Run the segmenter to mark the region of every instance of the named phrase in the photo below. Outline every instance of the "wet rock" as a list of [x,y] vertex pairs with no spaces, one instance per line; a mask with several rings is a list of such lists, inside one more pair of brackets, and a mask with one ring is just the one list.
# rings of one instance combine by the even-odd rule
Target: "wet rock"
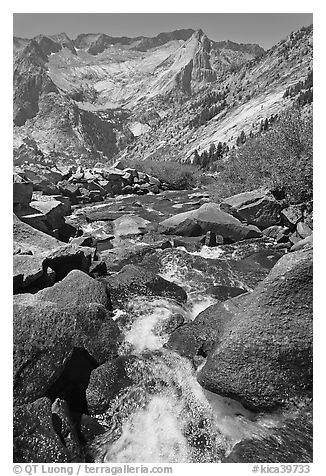
[[[186,249],[187,251],[192,252],[198,251],[201,247],[202,246],[203,238],[198,236],[194,237],[189,237],[171,236],[170,242],[172,247],[182,247]],[[169,246],[165,246],[165,248],[169,248]]]
[[235,286],[231,286],[215,285],[207,289],[207,293],[213,296],[220,301],[225,301],[229,299],[237,296],[247,292],[247,290]]
[[49,227],[50,228],[60,230],[65,225],[64,218],[65,214],[66,216],[66,211],[64,206],[62,202],[57,200],[49,200],[45,201],[33,201],[30,203],[30,207],[38,211],[44,215],[44,220]]
[[280,223],[280,218],[281,206],[274,197],[268,190],[253,190],[255,191],[246,192],[235,195],[224,200],[221,204],[221,209],[233,215],[237,218],[250,224],[255,225],[263,229]]
[[181,326],[172,333],[166,347],[176,352],[180,355],[193,360],[198,355],[206,357],[219,342],[232,319],[234,318],[239,307],[246,300],[246,296],[240,296],[222,303],[218,303],[208,307],[203,311],[192,321]]
[[187,293],[179,286],[166,280],[160,276],[150,271],[138,266],[132,265],[127,265],[118,273],[105,279],[108,285],[113,306],[117,307],[125,305],[130,298],[134,296],[158,296],[173,299],[180,303],[187,301]]
[[84,213],[86,217],[87,221],[91,222],[96,221],[112,221],[126,214],[122,211],[116,211],[112,210],[112,206],[111,205],[107,205],[107,206],[103,204],[103,206],[94,208],[88,208]]
[[210,198],[210,197],[209,193],[201,192],[195,192],[188,195],[189,200],[190,199],[195,199]]
[[122,215],[122,216],[113,221],[113,225],[114,235],[117,237],[124,237],[142,234],[146,233],[146,228],[150,221],[134,215]]
[[132,381],[127,375],[125,367],[130,357],[118,357],[118,358],[103,364],[92,371],[86,392],[87,404],[90,414],[95,415],[104,412],[109,406],[112,399],[116,397],[121,390],[131,385]]
[[308,250],[284,255],[273,268],[267,277],[246,299],[245,306],[237,310],[237,318],[233,320],[231,325],[214,351],[209,355],[206,363],[198,376],[199,382],[208,390],[240,400],[247,408],[255,410],[269,410],[277,407],[294,398],[302,398],[310,395],[312,386],[312,251]]
[[[98,436],[104,433],[106,428],[102,426],[97,420],[97,419],[86,414],[81,415],[80,428],[80,433],[83,440],[86,444],[91,442],[92,441]],[[86,457],[90,455],[87,455],[86,453]]]
[[160,249],[163,245],[160,243],[151,244],[145,243],[139,243],[126,247],[115,247],[114,249],[105,251],[101,253],[101,257],[105,262],[109,271],[118,271],[122,269],[124,265],[131,264],[136,264],[140,262],[145,255],[154,253],[156,249]]
[[[169,319],[163,322],[163,323],[160,327],[159,332],[160,330],[160,334],[169,334],[169,335],[179,328],[183,325],[185,321],[184,317],[180,314],[173,313]],[[155,334],[155,330],[154,328],[154,332]]]
[[167,234],[182,234],[187,236],[202,235],[210,231],[222,236],[225,242],[234,242],[245,239],[262,236],[260,232],[245,225],[231,215],[222,211],[216,203],[206,203],[197,209],[179,214],[167,219],[160,223],[160,231]]
[[35,299],[56,303],[57,307],[64,307],[69,305],[74,306],[82,306],[93,302],[99,304],[103,305],[106,309],[111,310],[110,298],[106,286],[102,283],[92,278],[80,270],[72,270],[63,280],[55,284],[51,287],[40,291],[35,295]]
[[79,462],[83,461],[83,452],[81,444],[79,440],[79,435],[77,430],[76,423],[73,418],[69,407],[66,401],[57,397],[52,404],[51,408],[52,414],[52,418],[53,426],[56,432],[71,456],[73,462]]
[[51,409],[51,403],[50,399],[43,397],[32,403],[14,408],[13,417],[13,433],[14,437],[13,460],[17,463],[63,463],[72,462],[74,458],[56,432]]
[[277,428],[271,429],[267,435],[260,436],[246,439],[236,444],[233,448],[231,452],[222,462],[227,463],[309,463],[313,461],[313,438],[312,416],[310,410],[306,413],[303,411],[297,412],[294,409],[294,415],[288,418]]
[[109,316],[105,308],[99,304],[92,303],[82,306],[74,306],[60,307],[53,302],[40,300],[30,294],[14,296],[14,312],[13,316],[14,336],[14,398],[15,404],[29,403],[43,396],[59,378],[68,364],[75,348],[83,350],[99,364],[115,356],[116,354],[119,332],[115,323]]

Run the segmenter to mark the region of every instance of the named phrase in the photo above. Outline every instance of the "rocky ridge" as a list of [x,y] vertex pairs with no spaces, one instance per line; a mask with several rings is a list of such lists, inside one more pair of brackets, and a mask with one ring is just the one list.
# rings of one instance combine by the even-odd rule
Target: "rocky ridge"
[[[84,157],[88,160],[106,160],[126,154],[130,158],[143,159],[150,156],[175,160],[191,160],[195,148],[201,152],[208,149],[211,143],[225,142],[232,146],[242,130],[247,134],[256,131],[261,121],[289,106],[291,100],[283,98],[284,91],[296,82],[305,78],[311,68],[312,28],[302,28],[266,52],[257,45],[240,45],[230,41],[213,42],[200,30],[179,30],[152,38],[113,38],[106,35],[81,35],[75,40],[71,40],[64,34],[47,37],[41,35],[31,40],[14,38],[15,67],[14,72],[14,143],[17,150],[26,138],[35,140],[44,155],[76,161]],[[224,105],[219,113],[210,117],[204,125],[196,126],[196,138],[194,142],[192,124],[211,95],[218,97],[208,107]]]

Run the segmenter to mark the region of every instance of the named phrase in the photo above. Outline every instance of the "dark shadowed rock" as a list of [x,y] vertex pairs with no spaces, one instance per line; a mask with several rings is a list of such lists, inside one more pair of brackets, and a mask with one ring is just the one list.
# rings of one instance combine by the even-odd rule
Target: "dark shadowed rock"
[[79,189],[81,185],[74,184],[65,180],[64,181],[58,182],[57,187],[60,192],[65,196],[69,197],[71,201],[72,205],[78,203],[78,198],[81,194]]
[[15,463],[66,463],[74,461],[74,456],[66,446],[55,429],[56,423],[53,419],[53,415],[51,409],[51,403],[50,399],[44,397],[39,399],[32,403],[14,408],[13,417],[13,434],[14,438],[13,459]]
[[160,223],[160,232],[167,234],[177,234],[181,232],[187,236],[197,234],[197,236],[205,234],[210,231],[222,236],[225,242],[234,242],[245,239],[258,237],[262,235],[259,230],[250,226],[243,225],[240,221],[231,215],[219,209],[219,205],[212,203],[206,203],[199,208],[173,216]]
[[213,286],[212,286],[207,289],[207,293],[213,296],[220,301],[225,301],[229,299],[237,296],[247,292],[247,290],[239,287],[233,286],[215,285]]
[[67,244],[56,249],[47,254],[43,264],[45,270],[49,267],[55,271],[57,280],[63,279],[71,270],[76,269],[80,270],[88,274],[88,272],[95,254],[95,250],[92,248],[75,246],[71,244]]
[[214,351],[209,355],[206,363],[198,376],[199,382],[209,390],[239,400],[246,406],[254,410],[270,410],[294,398],[299,398],[310,395],[312,387],[312,250],[286,254],[281,258],[264,281],[246,298],[245,305],[237,311],[237,315]]
[[166,280],[160,276],[139,266],[131,265],[127,265],[118,273],[105,279],[108,285],[112,303],[114,307],[125,304],[131,297],[140,295],[147,296],[158,296],[173,299],[181,303],[185,302],[187,299],[187,293],[179,286]]
[[55,200],[48,200],[46,201],[31,201],[30,206],[32,208],[43,214],[45,221],[48,226],[54,230],[59,230],[65,225],[64,218],[66,214],[66,209],[64,205],[61,201]]
[[279,224],[280,218],[281,206],[274,197],[268,190],[255,190],[253,191],[241,193],[225,199],[221,204],[221,209],[233,215],[242,221],[246,221],[247,223],[255,225],[263,229],[264,228]]
[[34,295],[26,294],[14,297],[14,400],[16,404],[29,403],[44,395],[61,375],[75,348],[84,349],[96,362],[101,363],[115,356],[119,333],[116,324],[109,316],[105,308],[101,305],[93,303],[83,306],[76,306],[60,307],[49,301],[40,301]]
[[22,182],[20,183],[13,183],[13,202],[14,206],[18,204],[28,205],[30,202],[32,198],[33,189],[33,185],[32,182]]
[[94,414],[103,413],[109,406],[112,399],[116,397],[121,390],[131,385],[132,381],[127,375],[126,370],[126,366],[129,360],[132,360],[132,357],[119,357],[118,358],[103,364],[92,371],[86,393],[87,403],[90,414]]
[[201,243],[206,246],[211,247],[213,247],[224,244],[223,243],[223,237],[220,235],[216,235],[214,232],[208,231],[205,236],[201,239]]

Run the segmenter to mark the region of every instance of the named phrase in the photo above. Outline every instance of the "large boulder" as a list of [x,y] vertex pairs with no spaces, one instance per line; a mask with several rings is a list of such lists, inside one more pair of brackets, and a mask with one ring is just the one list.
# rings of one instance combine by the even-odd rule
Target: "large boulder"
[[86,305],[91,302],[97,303],[103,305],[106,309],[110,310],[111,308],[110,298],[106,286],[102,283],[92,278],[80,270],[72,270],[63,280],[46,289],[39,291],[35,296],[38,300],[56,303],[56,305],[60,307],[70,306],[81,306]]
[[87,406],[90,413],[95,415],[104,412],[109,406],[112,399],[116,397],[121,390],[131,385],[132,381],[128,376],[126,370],[126,366],[129,360],[133,358],[132,356],[123,356],[108,362],[106,362],[92,371],[90,377],[86,392]]
[[207,356],[218,343],[221,342],[222,337],[240,306],[243,306],[248,294],[227,300],[226,302],[221,302],[208,307],[197,316],[194,320],[183,325],[175,330],[171,335],[166,347],[176,352],[180,355],[193,360],[196,356]]
[[[75,456],[67,447],[63,438],[51,409],[51,403],[50,399],[43,397],[32,403],[15,407],[13,413],[13,461],[17,463],[66,463],[76,461]],[[72,426],[69,433],[74,434]]]
[[34,254],[41,252],[49,252],[54,249],[64,244],[55,238],[36,229],[27,224],[22,221],[14,214],[13,217],[13,238],[16,250],[29,251]]
[[141,295],[142,296],[155,296],[173,299],[181,303],[185,302],[187,299],[187,294],[180,286],[168,281],[156,274],[139,266],[131,265],[125,265],[120,272],[112,276],[105,278],[108,285],[113,306],[116,307],[122,306],[127,303],[128,299]]
[[312,250],[304,250],[285,255],[280,259],[263,282],[247,298],[244,305],[237,310],[236,317],[232,319],[231,324],[214,351],[209,354],[207,361],[198,376],[199,382],[208,390],[240,400],[247,407],[254,410],[270,410],[294,398],[310,396],[312,387]]
[[255,225],[263,229],[270,226],[279,224],[281,215],[280,215],[282,207],[269,190],[261,189],[252,191],[241,193],[224,199],[221,205],[221,209],[233,215],[242,221]]
[[16,292],[23,288],[27,288],[32,284],[36,291],[54,283],[54,279],[57,281],[62,279],[72,270],[77,269],[88,273],[93,260],[95,256],[95,252],[94,248],[83,247],[70,244],[65,244],[54,238],[35,229],[19,220],[14,214],[13,228],[14,242],[13,273],[14,292]]
[[91,264],[94,259],[96,251],[92,248],[83,246],[77,246],[70,244],[66,244],[53,250],[46,255],[43,265],[45,271],[50,267],[56,274],[57,280],[63,279],[71,270],[76,269],[80,270],[86,273],[88,273]]
[[55,200],[49,200],[45,201],[41,200],[42,201],[31,201],[30,206],[32,208],[43,214],[45,220],[49,227],[55,230],[59,230],[65,226],[64,216],[66,215],[66,209],[64,205],[61,201]]
[[13,288],[14,292],[27,287],[33,284],[36,286],[42,279],[45,285],[51,283],[50,273],[44,271],[43,265],[44,259],[44,255],[17,254],[13,256]]
[[245,239],[260,237],[261,233],[256,227],[244,225],[236,218],[220,209],[219,205],[212,203],[204,203],[200,208],[179,214],[171,217],[161,222],[159,227],[161,232],[167,234],[171,234],[185,236],[199,236],[211,231],[218,235],[221,235],[226,243],[234,242]]
[[[113,358],[116,354],[119,332],[116,324],[110,317],[104,306],[93,302],[80,306],[74,304],[63,307],[52,302],[39,299],[37,295],[25,294],[14,296],[14,303],[13,323],[14,329],[14,357],[13,361],[14,373],[14,400],[17,405],[31,402],[45,395],[60,377],[72,358],[75,349],[79,349],[97,364]],[[83,369],[84,365],[73,365],[75,370],[72,374],[76,374],[76,369]]]

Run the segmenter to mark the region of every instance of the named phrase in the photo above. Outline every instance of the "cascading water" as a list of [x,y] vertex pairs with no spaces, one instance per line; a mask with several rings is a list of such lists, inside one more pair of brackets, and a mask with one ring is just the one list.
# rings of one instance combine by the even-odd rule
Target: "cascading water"
[[[121,310],[117,310],[115,317],[125,336],[119,352],[127,358],[125,370],[132,384],[117,395],[105,413],[97,416],[98,421],[108,430],[94,441],[90,449],[91,457],[97,462],[168,462],[172,463],[189,462],[220,462],[236,443],[246,436],[261,436],[280,423],[279,416],[258,418],[236,402],[205,391],[196,380],[196,371],[189,360],[164,347],[172,330],[183,322],[191,320],[202,310],[217,301],[206,293],[207,285],[218,282],[241,284],[250,288],[248,280],[243,283],[243,274],[240,267],[234,266],[227,261],[235,251],[230,249],[226,257],[221,250],[208,251],[204,249],[202,253],[188,253],[183,250],[160,250],[154,259],[161,276],[181,286],[187,291],[188,301],[186,305],[180,305],[168,299],[139,297],[131,299]],[[220,274],[205,271],[205,266],[220,270]],[[187,266],[187,260],[191,261],[195,266]]]

